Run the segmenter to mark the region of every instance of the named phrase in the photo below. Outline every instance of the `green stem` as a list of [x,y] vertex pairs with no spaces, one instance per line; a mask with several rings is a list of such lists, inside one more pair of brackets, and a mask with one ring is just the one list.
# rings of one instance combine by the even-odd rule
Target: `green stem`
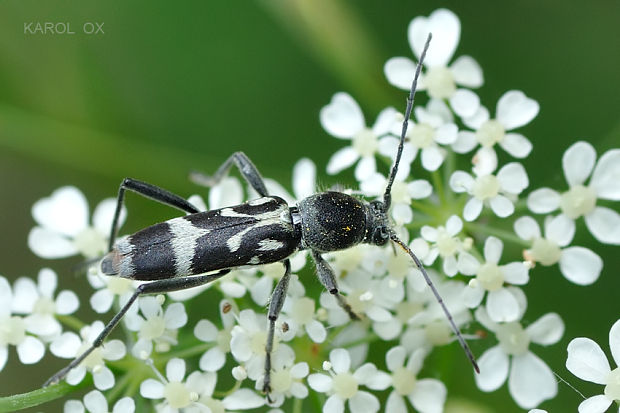
[[293,404],[293,413],[301,413],[302,411],[303,403],[303,399],[301,399],[295,398]]
[[121,393],[129,384],[132,381],[135,374],[131,373],[128,370],[121,378],[121,379],[116,381],[114,386],[107,395],[107,399],[110,404],[113,404],[113,402],[120,398]]
[[492,235],[502,239],[506,241],[512,242],[518,245],[525,247],[530,247],[531,245],[530,241],[523,240],[513,233],[508,231],[481,224],[470,222],[465,222],[464,225],[466,231],[471,232],[478,232],[483,233],[488,235]]
[[86,324],[77,318],[73,316],[69,315],[56,315],[56,319],[63,324],[77,331],[78,331],[86,325]]
[[207,343],[203,343],[195,346],[174,352],[169,353],[165,354],[167,359],[178,358],[186,358],[194,356],[203,353],[213,346]]
[[432,178],[434,187],[439,198],[441,205],[445,205],[447,204],[447,200],[446,195],[444,189],[442,177],[438,171],[433,171],[432,174]]
[[0,413],[20,410],[37,406],[57,399],[78,390],[92,385],[92,379],[90,375],[80,383],[74,386],[68,384],[63,382],[29,392],[0,398]]

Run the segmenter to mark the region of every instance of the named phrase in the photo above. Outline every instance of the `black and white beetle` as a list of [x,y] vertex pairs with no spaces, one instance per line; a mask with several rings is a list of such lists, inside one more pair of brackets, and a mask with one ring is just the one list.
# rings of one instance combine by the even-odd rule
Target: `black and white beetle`
[[[308,249],[314,260],[320,281],[352,319],[359,319],[339,291],[333,271],[321,254],[346,249],[361,243],[383,246],[391,240],[409,254],[421,272],[443,310],[457,338],[475,369],[479,370],[474,358],[447,308],[419,260],[404,242],[400,240],[390,226],[388,215],[391,199],[391,189],[399,165],[421,66],[431,38],[430,33],[417,68],[408,99],[398,150],[382,201],[367,202],[340,192],[323,192],[307,197],[291,208],[282,198],[269,196],[262,178],[253,163],[241,152],[236,152],[218,169],[213,177],[200,176],[200,180],[208,186],[220,182],[234,163],[242,175],[261,197],[236,206],[202,212],[183,198],[153,185],[128,178],[124,180],[119,189],[117,205],[110,236],[109,252],[100,263],[103,274],[150,282],[139,286],[129,300],[105,327],[91,347],[48,380],[45,385],[58,382],[73,368],[80,364],[95,348],[99,347],[139,296],[169,292],[200,286],[218,279],[237,267],[283,262],[285,273],[273,291],[268,311],[269,327],[266,345],[264,392],[270,393],[271,355],[276,321],[284,302],[291,272],[289,256],[300,249]],[[188,215],[154,225],[115,242],[119,218],[126,189],[157,201],[185,211]]]

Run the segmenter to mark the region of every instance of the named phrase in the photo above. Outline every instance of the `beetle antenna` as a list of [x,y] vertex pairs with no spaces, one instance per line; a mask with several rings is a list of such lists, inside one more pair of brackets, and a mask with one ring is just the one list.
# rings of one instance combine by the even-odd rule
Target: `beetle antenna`
[[445,304],[443,300],[427,273],[424,267],[418,258],[408,246],[401,240],[397,236],[394,232],[390,231],[390,238],[406,252],[410,255],[413,260],[420,271],[446,316],[451,327],[456,336],[459,343],[465,352],[476,372],[480,374],[480,370],[474,357],[467,343],[463,337],[451,314]]
[[391,170],[390,174],[384,195],[384,211],[387,212],[391,203],[391,188],[398,170],[399,163],[402,155],[408,125],[408,121],[411,115],[418,81],[424,59],[432,37],[432,33],[429,33],[423,50],[416,68],[414,77],[408,98],[407,99],[407,104],[404,117],[400,140],[395,160]]

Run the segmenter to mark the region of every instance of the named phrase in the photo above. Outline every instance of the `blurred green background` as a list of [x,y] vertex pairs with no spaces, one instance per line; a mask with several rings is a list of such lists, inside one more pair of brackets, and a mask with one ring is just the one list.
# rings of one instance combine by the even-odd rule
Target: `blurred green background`
[[[312,158],[322,172],[330,155],[344,144],[322,131],[317,114],[336,91],[348,91],[360,102],[370,123],[385,105],[404,106],[404,94],[387,84],[381,72],[388,57],[411,54],[405,33],[410,19],[447,6],[461,18],[462,39],[455,55],[470,54],[484,69],[485,85],[478,91],[484,104],[492,109],[504,90],[520,89],[541,103],[540,115],[522,131],[535,145],[533,153],[524,162],[533,185],[566,188],[559,161],[564,150],[577,139],[590,140],[600,153],[620,144],[620,2],[616,0],[567,1],[553,0],[528,0],[516,2],[471,1],[372,1],[291,0],[172,2],[158,1],[66,1],[2,0],[0,4],[0,273],[11,280],[23,275],[34,277],[49,262],[36,258],[26,247],[26,236],[32,225],[31,204],[66,183],[81,187],[93,208],[99,200],[114,195],[122,178],[129,176],[152,182],[185,196],[202,191],[186,180],[189,169],[212,171],[235,150],[244,150],[264,174],[290,186],[292,165],[303,155]],[[578,335],[594,338],[608,352],[608,330],[620,316],[618,247],[600,247],[581,224],[575,244],[593,247],[606,261],[601,279],[591,287],[576,287],[561,277],[557,269],[537,269],[526,291],[529,301],[526,323],[551,310],[560,313],[568,326],[563,341],[550,348],[531,347],[548,362],[554,371],[589,396],[603,392],[601,386],[589,386],[564,369],[567,342]],[[453,371],[447,383],[451,397],[473,401],[493,412],[522,412],[509,397],[506,386],[489,395],[476,390],[465,357],[453,357]],[[12,348],[7,366],[0,374],[2,396],[35,389],[62,363],[51,356],[45,365],[21,366]],[[132,196],[128,197],[129,219],[123,230],[132,231],[175,213],[166,208]],[[61,288],[80,289],[83,308],[90,295],[83,279],[70,276],[71,259],[51,264],[59,272]],[[24,34],[25,22],[69,22],[75,35]],[[541,406],[553,412],[575,411],[581,397],[560,382],[558,398]],[[321,183],[352,182],[350,171],[335,178],[320,172]],[[83,34],[83,23],[103,23],[104,34]],[[55,403],[31,411],[59,411],[62,404]],[[474,352],[481,354],[491,343],[473,343]],[[205,317],[217,306],[205,303]],[[383,355],[374,361],[384,368]]]

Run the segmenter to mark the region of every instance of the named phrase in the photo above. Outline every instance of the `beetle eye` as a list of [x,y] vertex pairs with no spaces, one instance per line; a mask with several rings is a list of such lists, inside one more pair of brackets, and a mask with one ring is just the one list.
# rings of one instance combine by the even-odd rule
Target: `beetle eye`
[[387,228],[383,226],[379,226],[375,231],[373,235],[373,243],[377,245],[384,245],[389,239],[389,234]]

